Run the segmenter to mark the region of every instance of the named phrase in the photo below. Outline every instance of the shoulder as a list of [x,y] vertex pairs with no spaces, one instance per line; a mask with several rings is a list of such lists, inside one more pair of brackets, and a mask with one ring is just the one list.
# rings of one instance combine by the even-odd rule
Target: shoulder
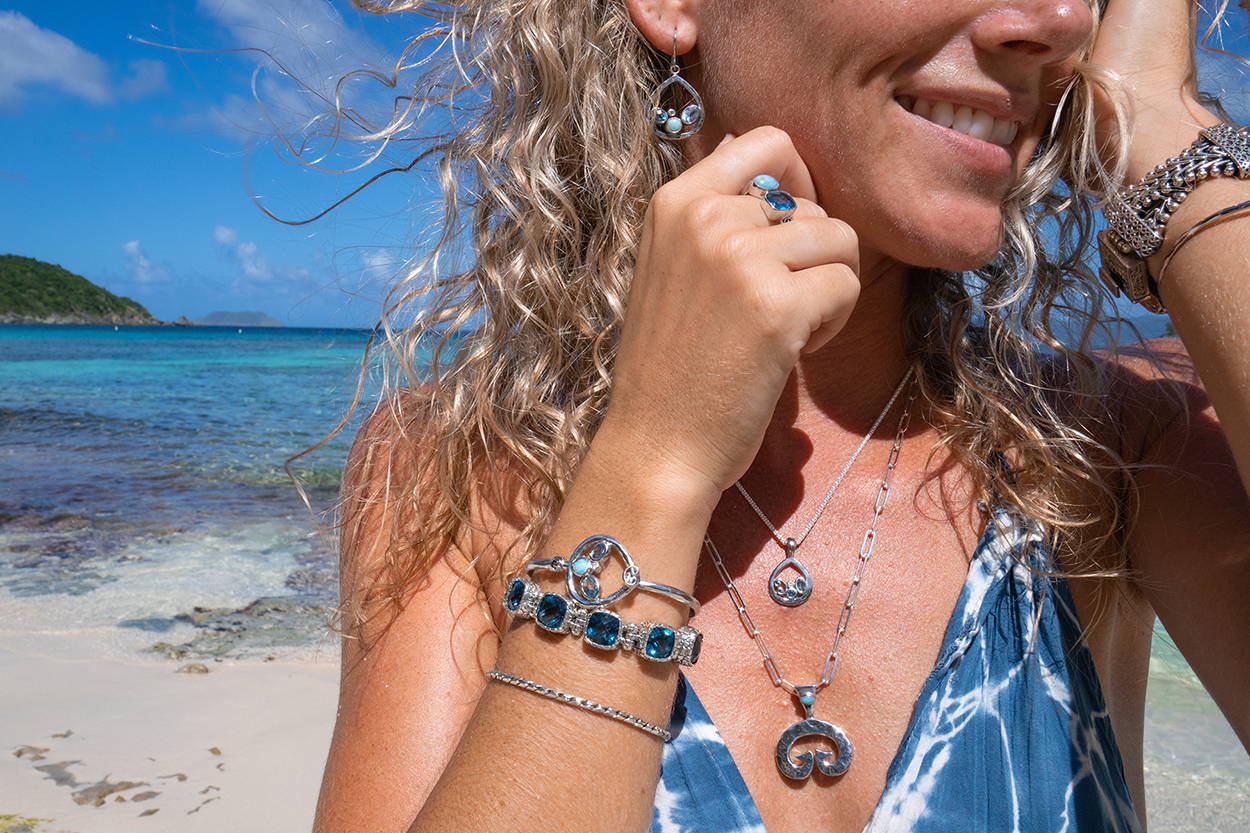
[[[451,564],[468,582],[490,595],[519,557],[527,519],[525,478],[518,473],[519,466],[511,457],[484,449],[477,434],[459,430],[433,385],[429,383],[401,390],[381,400],[358,429],[343,477],[343,571],[363,581],[369,571],[381,576],[384,571],[414,586],[435,560]],[[372,539],[367,546],[356,546],[357,537]]]
[[1161,445],[1172,444],[1191,431],[1220,430],[1195,366],[1181,340],[1175,337],[1161,337],[1092,352],[1094,369],[1102,381],[1100,395],[1104,402],[1097,407],[1091,426],[1102,435],[1094,437],[1108,448],[1115,449],[1125,464],[1145,462]]

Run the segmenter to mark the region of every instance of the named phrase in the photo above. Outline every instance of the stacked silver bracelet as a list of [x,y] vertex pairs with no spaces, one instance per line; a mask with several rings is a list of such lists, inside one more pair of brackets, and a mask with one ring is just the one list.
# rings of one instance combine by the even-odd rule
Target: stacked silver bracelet
[[1116,296],[1122,291],[1130,299],[1157,313],[1166,311],[1159,296],[1157,282],[1147,269],[1144,261],[1162,247],[1167,223],[1174,212],[1200,182],[1219,175],[1250,179],[1250,138],[1244,126],[1220,124],[1202,128],[1197,139],[1183,151],[1161,163],[1140,180],[1117,193],[1102,210],[1109,226],[1098,234],[1101,261],[1100,276]]
[[[626,623],[608,606],[638,588],[674,598],[697,612],[698,602],[682,590],[642,579],[638,567],[622,544],[607,535],[594,535],[580,542],[570,557],[533,559],[524,566],[524,576],[513,577],[504,592],[503,608],[517,618],[530,619],[546,631],[580,636],[584,643],[602,651],[626,650],[652,662],[672,662],[686,667],[696,664],[702,647],[702,632],[689,625],[675,628],[658,622]],[[606,715],[668,741],[672,735],[664,729],[626,712],[495,669],[487,673],[488,677],[561,702]],[[598,577],[606,560],[615,553],[623,561],[622,587],[604,595]],[[528,577],[539,571],[563,572],[569,595],[546,591]]]
[[488,677],[559,701],[607,716],[640,729],[658,737],[665,742],[671,740],[671,733],[656,725],[630,714],[588,699],[539,684],[533,681],[495,669],[486,673]]
[[504,597],[504,609],[518,618],[533,619],[539,627],[550,632],[580,636],[585,643],[601,650],[626,650],[652,662],[674,662],[683,666],[692,666],[697,662],[701,649],[702,633],[689,625],[675,628],[657,622],[625,623],[615,611],[586,607],[558,593],[547,592],[529,578],[516,577],[509,584]]

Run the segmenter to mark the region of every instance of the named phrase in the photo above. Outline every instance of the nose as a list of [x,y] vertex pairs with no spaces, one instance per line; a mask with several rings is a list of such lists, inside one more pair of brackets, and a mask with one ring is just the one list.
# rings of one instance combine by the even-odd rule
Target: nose
[[1089,0],[1015,0],[1007,3],[994,2],[972,25],[972,39],[975,45],[988,52],[1010,56],[1017,60],[1029,60],[1039,65],[1061,63],[1086,45],[1093,31],[1093,15]]

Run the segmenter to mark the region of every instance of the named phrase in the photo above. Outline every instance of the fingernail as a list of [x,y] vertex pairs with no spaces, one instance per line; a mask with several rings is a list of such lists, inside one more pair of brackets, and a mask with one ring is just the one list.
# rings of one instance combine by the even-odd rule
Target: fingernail
[[734,138],[735,138],[734,134],[727,132],[722,139],[718,144],[718,147],[724,144]]

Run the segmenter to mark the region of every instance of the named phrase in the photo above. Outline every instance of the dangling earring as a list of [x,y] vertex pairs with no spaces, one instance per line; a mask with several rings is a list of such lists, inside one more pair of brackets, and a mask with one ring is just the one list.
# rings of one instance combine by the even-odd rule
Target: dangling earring
[[[673,51],[670,66],[671,76],[658,86],[652,95],[649,116],[657,136],[670,140],[682,139],[692,135],[701,128],[704,118],[703,102],[695,88],[679,75],[679,68],[676,57],[676,30],[673,32]],[[660,100],[664,90],[672,84],[679,84],[688,90],[693,100],[682,109],[679,117],[675,108],[664,109],[661,105]]]

